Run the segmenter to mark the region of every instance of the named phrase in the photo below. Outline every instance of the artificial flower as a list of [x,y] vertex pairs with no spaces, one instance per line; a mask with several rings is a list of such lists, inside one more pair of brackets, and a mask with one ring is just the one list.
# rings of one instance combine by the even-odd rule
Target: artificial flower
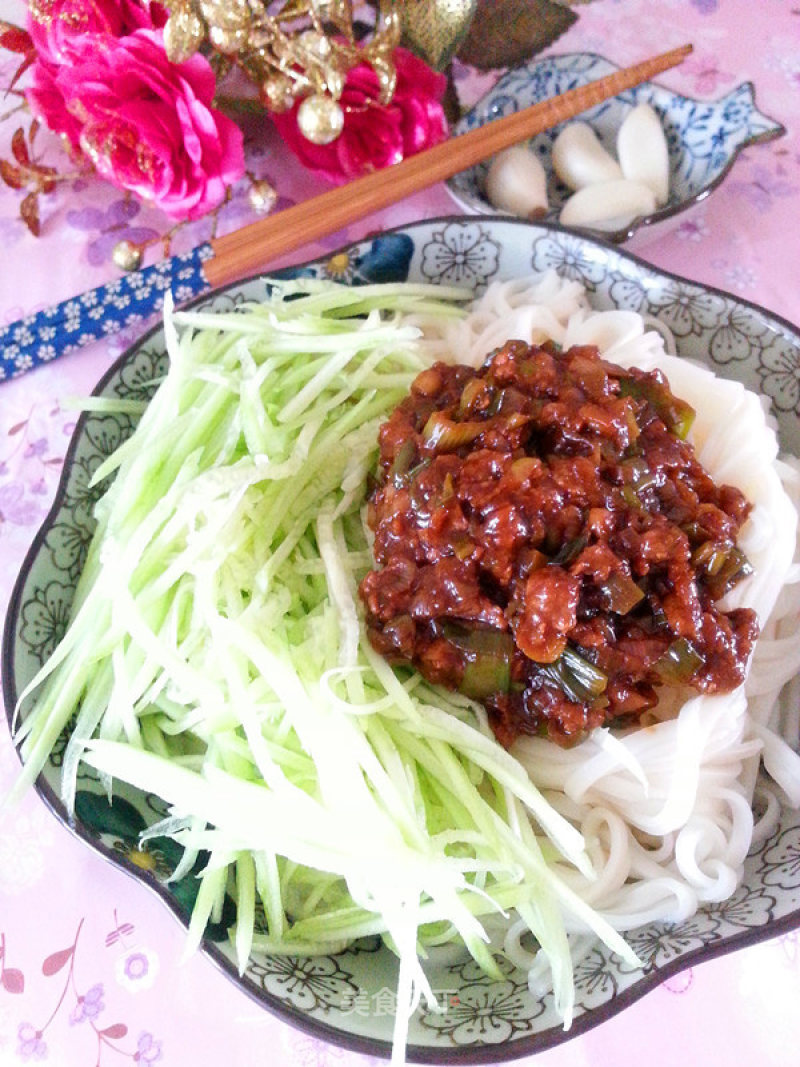
[[447,80],[406,49],[398,48],[393,55],[397,76],[396,88],[390,102],[384,106],[380,101],[380,85],[375,70],[365,62],[349,70],[340,102],[344,112],[344,128],[336,140],[326,145],[315,145],[303,135],[297,124],[298,102],[287,112],[272,115],[276,127],[288,146],[306,167],[336,183],[341,183],[373,170],[382,169],[445,139],[449,132],[441,101]]
[[71,63],[73,56],[73,47],[78,39],[85,36],[109,35],[115,37],[123,37],[140,29],[151,29],[163,26],[168,14],[160,4],[133,0],[29,0],[28,13],[28,28],[39,59],[54,64]]
[[161,31],[141,29],[119,38],[106,34],[75,36],[71,42],[72,62],[58,66],[36,63],[34,70],[34,86],[27,95],[32,108],[51,129],[64,134],[93,163],[99,176],[157,206],[175,219],[196,219],[222,204],[228,187],[244,173],[243,134],[234,122],[211,107],[216,87],[215,76],[207,60],[198,54],[181,64],[171,63],[166,54]]
[[69,110],[63,92],[58,83],[59,66],[45,60],[38,60],[33,64],[31,73],[32,83],[26,90],[25,95],[31,110],[51,131],[65,137],[74,153],[80,153],[80,136],[82,124]]

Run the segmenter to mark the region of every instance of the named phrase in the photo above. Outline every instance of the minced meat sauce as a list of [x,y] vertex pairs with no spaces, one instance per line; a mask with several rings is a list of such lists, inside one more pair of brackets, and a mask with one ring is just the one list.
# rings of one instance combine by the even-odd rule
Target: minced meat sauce
[[633,725],[656,703],[660,686],[687,686],[702,693],[724,693],[741,684],[759,627],[750,609],[720,610],[715,603],[751,569],[735,542],[751,507],[738,489],[714,483],[685,439],[694,412],[672,394],[662,374],[623,369],[601,359],[594,347],[532,346],[513,340],[489,356],[481,369],[438,363],[418,375],[408,395],[381,428],[379,476],[368,506],[376,566],[360,585],[371,643],[392,662],[412,664],[427,678],[483,702],[499,742],[508,747],[520,733],[544,735],[569,745],[600,724]]

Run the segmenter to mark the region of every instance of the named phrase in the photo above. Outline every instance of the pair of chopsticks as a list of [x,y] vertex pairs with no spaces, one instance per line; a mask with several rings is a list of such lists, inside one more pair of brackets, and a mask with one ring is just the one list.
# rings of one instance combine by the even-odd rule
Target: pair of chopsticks
[[114,332],[146,321],[163,306],[164,292],[171,289],[179,305],[216,287],[254,273],[276,259],[494,155],[499,151],[576,116],[582,112],[677,65],[693,50],[689,44],[606,76],[444,142],[384,170],[377,171],[204,244],[181,256],[174,256],[0,328],[0,381],[16,376]]
[[507,147],[538,134],[576,115],[681,63],[692,51],[692,45],[686,45],[566,92],[451,139],[411,157],[389,168],[372,173],[210,242],[213,254],[202,269],[211,286],[219,286],[256,270],[267,261],[328,234],[489,158]]

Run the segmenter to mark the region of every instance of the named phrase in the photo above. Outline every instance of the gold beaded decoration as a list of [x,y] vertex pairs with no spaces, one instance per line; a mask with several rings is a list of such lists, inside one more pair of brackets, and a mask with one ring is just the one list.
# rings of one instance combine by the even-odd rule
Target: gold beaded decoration
[[252,178],[248,196],[251,207],[257,212],[263,214],[268,214],[273,208],[277,202],[278,198],[278,192],[267,179],[261,178]]
[[298,99],[303,102],[297,120],[302,133],[316,144],[327,144],[337,138],[345,122],[340,102],[348,71],[361,62],[371,65],[379,81],[381,103],[388,104],[393,94],[397,77],[392,55],[399,42],[401,29],[397,0],[381,0],[372,36],[363,41],[356,40],[353,0],[287,0],[278,4],[265,0],[173,0],[164,32],[165,45],[171,62],[183,62],[200,49],[215,51],[238,66],[259,89],[260,98],[267,108],[278,113],[290,109]]
[[143,256],[143,249],[138,245],[126,239],[123,239],[116,243],[112,250],[112,258],[116,266],[125,271],[134,271],[139,269],[141,265]]

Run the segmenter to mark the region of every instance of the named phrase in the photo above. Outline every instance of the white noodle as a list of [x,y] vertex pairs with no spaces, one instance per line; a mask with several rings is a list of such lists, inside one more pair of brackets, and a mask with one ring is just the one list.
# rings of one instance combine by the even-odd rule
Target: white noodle
[[[450,324],[431,342],[430,355],[480,366],[490,351],[512,338],[538,344],[549,338],[564,346],[596,343],[604,357],[625,367],[663,370],[674,392],[698,412],[690,437],[700,460],[716,480],[739,487],[754,506],[738,541],[755,571],[729,594],[722,606],[754,608],[762,628],[745,686],[726,696],[692,695],[682,703],[661,701],[649,726],[619,734],[601,728],[573,749],[560,749],[544,739],[523,737],[513,750],[550,802],[584,834],[597,878],[564,870],[563,879],[617,928],[626,931],[655,920],[684,921],[703,904],[727,899],[739,884],[746,852],[775,828],[782,803],[800,806],[800,759],[794,749],[800,737],[797,676],[800,671],[800,561],[797,556],[800,467],[794,458],[779,457],[775,431],[764,401],[738,383],[716,377],[708,368],[674,355],[675,343],[666,328],[629,311],[591,311],[583,288],[550,272],[540,277],[490,285],[467,318]],[[529,970],[531,987],[546,986],[516,928],[509,930],[505,945],[510,957]],[[758,776],[759,765],[772,777]]]

